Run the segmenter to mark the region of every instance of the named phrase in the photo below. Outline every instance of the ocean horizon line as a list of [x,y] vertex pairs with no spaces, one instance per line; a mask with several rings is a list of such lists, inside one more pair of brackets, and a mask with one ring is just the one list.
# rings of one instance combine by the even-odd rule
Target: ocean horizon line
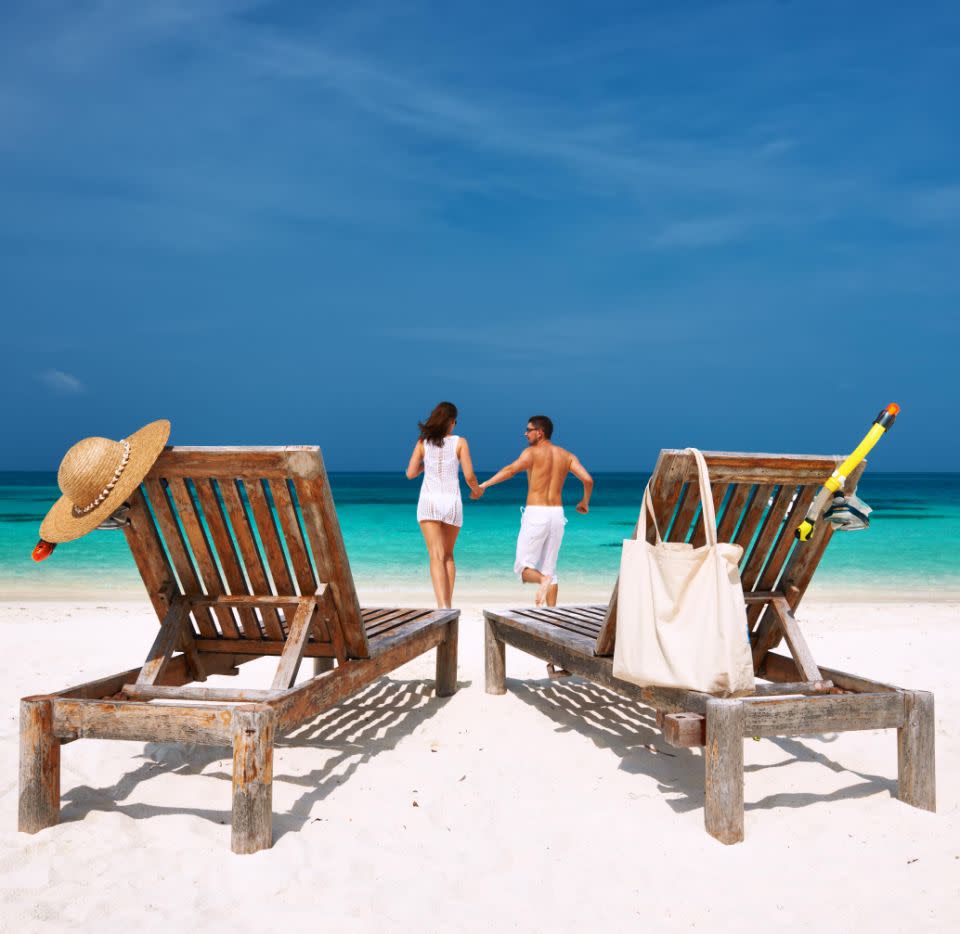
[[[874,469],[869,471],[871,477],[924,476],[960,476],[960,470],[886,470]],[[27,470],[0,468],[0,483],[8,477],[42,477],[56,482],[57,470],[42,469],[31,469]],[[404,467],[395,469],[367,470],[340,468],[326,471],[332,476],[340,475],[361,476],[395,476],[404,474]],[[638,476],[651,475],[653,467],[634,470],[606,469],[591,469],[592,476]],[[485,467],[475,468],[476,474],[493,473],[502,468],[502,464],[498,467]]]

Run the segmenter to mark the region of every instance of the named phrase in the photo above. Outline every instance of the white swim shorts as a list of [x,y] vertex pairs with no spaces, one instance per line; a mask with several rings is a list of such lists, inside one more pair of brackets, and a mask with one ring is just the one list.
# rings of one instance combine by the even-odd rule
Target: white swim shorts
[[529,567],[551,577],[551,583],[557,584],[556,570],[558,555],[563,537],[566,520],[562,506],[527,506],[522,512],[521,526],[519,531],[514,569],[516,574],[521,575],[524,568]]

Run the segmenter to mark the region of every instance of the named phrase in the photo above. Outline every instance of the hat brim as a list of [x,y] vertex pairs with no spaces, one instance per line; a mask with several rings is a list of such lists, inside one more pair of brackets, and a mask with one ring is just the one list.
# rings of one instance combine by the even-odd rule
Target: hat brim
[[48,512],[40,526],[40,538],[48,542],[59,543],[75,540],[91,531],[104,521],[127,500],[140,484],[165,447],[170,433],[170,421],[157,419],[126,438],[130,445],[130,457],[116,485],[103,502],[95,509],[79,517],[73,514],[74,503],[63,495]]

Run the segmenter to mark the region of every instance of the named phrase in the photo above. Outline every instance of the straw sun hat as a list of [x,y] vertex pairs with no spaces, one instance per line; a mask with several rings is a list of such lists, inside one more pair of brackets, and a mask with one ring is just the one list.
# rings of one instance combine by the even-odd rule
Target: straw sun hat
[[58,484],[63,495],[45,516],[40,529],[41,539],[52,544],[74,540],[93,530],[119,508],[137,488],[164,448],[170,433],[170,421],[157,419],[119,442],[99,437],[88,437],[73,445],[63,458],[58,473]]

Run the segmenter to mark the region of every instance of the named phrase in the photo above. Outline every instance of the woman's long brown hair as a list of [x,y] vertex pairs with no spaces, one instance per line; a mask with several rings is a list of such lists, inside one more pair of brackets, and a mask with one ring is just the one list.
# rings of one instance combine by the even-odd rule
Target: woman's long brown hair
[[452,403],[444,401],[439,403],[433,410],[425,421],[417,423],[420,431],[420,440],[437,446],[441,445],[449,430],[452,422],[458,417],[457,407]]

